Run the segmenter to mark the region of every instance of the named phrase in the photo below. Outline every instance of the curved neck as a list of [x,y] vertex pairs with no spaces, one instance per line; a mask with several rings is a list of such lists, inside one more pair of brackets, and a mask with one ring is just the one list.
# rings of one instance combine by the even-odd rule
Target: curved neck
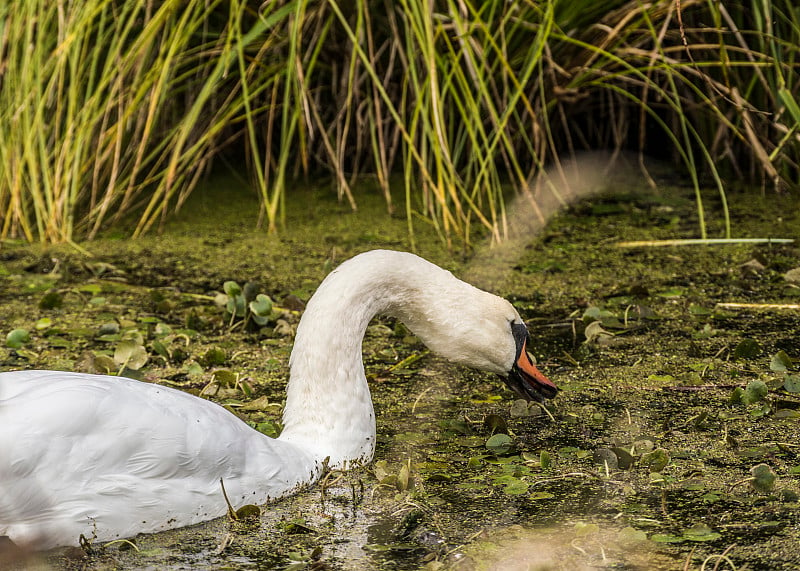
[[[362,341],[369,322],[377,314],[388,314],[399,318],[432,350],[455,362],[502,374],[511,369],[514,353],[514,342],[507,330],[509,322],[520,318],[508,302],[458,280],[449,272],[410,253],[376,250],[359,255],[343,263],[325,279],[309,302],[298,328],[290,363],[290,376],[283,419],[284,430],[280,438],[293,443],[312,453],[320,460],[329,457],[329,467],[343,468],[352,463],[371,460],[375,446],[375,416],[362,362]],[[505,334],[508,338],[506,348],[500,347],[501,358],[484,359],[486,347],[495,347]],[[491,321],[485,318],[484,312],[503,314],[503,319]]]
[[327,277],[309,302],[298,327],[290,362],[290,375],[283,417],[284,428],[280,438],[311,452],[321,460],[329,458],[328,465],[332,468],[345,468],[350,464],[371,460],[375,446],[375,415],[362,361],[362,342],[368,324],[376,314],[385,312],[393,302],[386,290],[386,274],[379,267],[357,266],[345,263]]

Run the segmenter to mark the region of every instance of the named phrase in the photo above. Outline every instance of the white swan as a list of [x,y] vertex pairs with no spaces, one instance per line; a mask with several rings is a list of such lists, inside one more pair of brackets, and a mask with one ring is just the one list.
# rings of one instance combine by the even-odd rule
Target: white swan
[[219,486],[222,478],[233,505],[261,504],[294,491],[318,478],[324,463],[340,469],[371,460],[375,445],[375,416],[361,358],[361,344],[368,323],[378,312],[398,317],[434,351],[458,363],[499,374],[523,398],[540,400],[554,396],[558,389],[530,362],[525,349],[528,333],[518,313],[509,302],[458,280],[449,272],[410,253],[378,250],[361,254],[340,265],[323,282],[309,302],[298,328],[291,359],[282,434],[276,440],[257,432],[217,404],[170,388],[119,377],[52,371],[24,371],[0,373],[0,536],[37,548],[76,544],[81,534],[104,541],[193,524],[223,515],[227,509]]

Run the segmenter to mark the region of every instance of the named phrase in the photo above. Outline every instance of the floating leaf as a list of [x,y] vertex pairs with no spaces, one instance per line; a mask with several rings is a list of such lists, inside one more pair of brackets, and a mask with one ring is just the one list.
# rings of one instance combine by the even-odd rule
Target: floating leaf
[[277,403],[271,403],[266,395],[263,395],[245,404],[241,408],[241,410],[246,411],[266,411],[281,406]]
[[798,268],[793,268],[786,272],[783,276],[786,281],[791,283],[800,284],[800,267]]
[[241,520],[256,520],[260,518],[261,512],[260,508],[258,506],[250,504],[246,504],[236,510],[236,519]]
[[699,524],[684,531],[683,538],[692,541],[700,542],[713,541],[720,538],[721,534],[712,530],[711,528],[704,524]]
[[540,454],[539,460],[541,468],[544,470],[548,470],[552,465],[552,459],[550,455],[547,451],[543,450]]
[[779,350],[776,354],[772,356],[770,364],[770,369],[775,372],[784,372],[790,370],[792,365],[792,360],[783,350]]
[[786,375],[784,382],[784,388],[787,392],[794,393],[800,393],[800,375]]
[[748,405],[756,403],[764,399],[768,393],[768,387],[762,380],[754,380],[749,382],[741,396],[741,400],[743,404]]
[[63,305],[63,298],[61,294],[55,291],[51,291],[44,294],[44,295],[40,300],[38,305],[40,309],[45,310],[49,310],[58,308]]
[[761,347],[755,339],[747,338],[741,341],[734,350],[733,355],[736,358],[747,359],[751,359],[759,356],[762,350]]
[[225,293],[230,297],[236,297],[242,295],[242,290],[238,283],[234,281],[226,281],[223,285],[223,289]]
[[774,487],[777,476],[769,465],[763,463],[755,466],[751,469],[751,473],[752,477],[751,484],[754,489],[759,492],[766,493],[770,492]]
[[508,428],[507,423],[504,418],[496,414],[490,414],[485,417],[484,422],[484,427],[492,434],[496,434],[500,433],[507,434],[508,432]]
[[225,351],[218,347],[212,347],[207,350],[203,355],[202,362],[207,366],[217,366],[221,365],[225,363],[227,359],[227,355]]
[[697,316],[705,316],[710,315],[713,313],[711,309],[692,303],[689,307],[690,314]]
[[528,401],[521,399],[516,399],[512,404],[510,408],[510,413],[511,417],[523,417],[532,416]]
[[229,387],[233,387],[237,385],[239,381],[239,374],[235,372],[225,369],[218,369],[213,372],[212,377],[220,386]]
[[35,327],[37,331],[41,331],[50,328],[52,325],[52,319],[45,317],[37,320]]
[[673,287],[654,294],[660,297],[671,298],[675,298],[683,296],[685,292],[683,288],[677,287]]
[[618,457],[611,449],[605,448],[594,450],[593,457],[594,461],[602,466],[605,466],[609,471],[618,469]]
[[646,466],[648,466],[651,472],[661,472],[669,462],[670,456],[668,451],[662,448],[658,448],[644,455],[641,458],[641,462]]
[[6,341],[6,346],[13,349],[20,349],[24,345],[30,342],[31,339],[28,330],[23,328],[19,328],[11,331],[7,334]]
[[638,530],[630,526],[620,529],[618,536],[618,540],[623,544],[630,544],[643,542],[647,540],[647,536],[645,532],[641,530]]
[[487,449],[497,455],[503,455],[508,453],[513,447],[513,441],[511,437],[506,434],[499,433],[492,436],[487,440],[485,445]]
[[610,450],[616,455],[617,459],[617,465],[619,469],[626,470],[630,469],[635,462],[635,458],[631,455],[629,451],[623,448],[619,447],[615,447]]
[[269,296],[262,294],[258,294],[254,300],[249,303],[249,307],[254,321],[259,325],[263,326],[268,322],[271,316],[273,308],[273,303]]
[[661,543],[680,543],[686,540],[685,538],[670,534],[654,534],[650,536],[650,540],[654,542]]
[[114,361],[118,364],[133,370],[137,370],[144,366],[148,360],[149,356],[146,350],[142,345],[130,340],[123,340],[117,346],[114,355]]
[[168,360],[171,356],[167,348],[162,342],[158,340],[154,340],[151,345],[153,350],[159,355],[164,358]]
[[296,518],[289,521],[278,524],[286,534],[295,534],[318,533],[312,528],[311,528],[303,518]]
[[503,490],[503,492],[509,495],[520,495],[528,491],[529,485],[528,483],[522,480],[510,476]]
[[411,477],[411,470],[410,461],[403,464],[400,469],[398,473],[397,480],[397,489],[400,491],[405,491],[409,489],[413,486],[413,480]]
[[601,343],[611,338],[614,334],[602,328],[602,323],[599,321],[595,321],[586,326],[584,333],[587,343],[591,344],[596,343]]
[[256,423],[252,425],[256,430],[272,438],[276,438],[280,432],[279,426],[275,422],[271,421],[266,421],[264,422]]

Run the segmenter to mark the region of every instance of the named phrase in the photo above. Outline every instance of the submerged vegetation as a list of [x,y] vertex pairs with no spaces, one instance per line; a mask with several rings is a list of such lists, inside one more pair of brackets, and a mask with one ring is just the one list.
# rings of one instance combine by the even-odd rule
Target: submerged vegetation
[[[245,173],[260,196],[260,221],[270,230],[281,228],[294,179],[323,174],[331,176],[339,198],[355,209],[361,199],[352,186],[358,177],[372,176],[390,209],[404,209],[409,226],[418,214],[431,222],[445,243],[468,243],[476,230],[502,240],[508,228],[504,192],[558,193],[559,161],[583,149],[632,149],[669,158],[692,178],[698,214],[696,231],[707,236],[706,203],[713,197],[715,215],[728,220],[725,177],[745,178],[771,188],[798,181],[800,110],[800,13],[792,0],[740,3],[682,0],[590,2],[437,0],[367,1],[152,1],[96,0],[64,3],[39,1],[5,3],[0,16],[0,238],[21,237],[28,241],[61,242],[93,237],[111,225],[135,216],[134,235],[141,235],[178,210],[203,176],[220,163]],[[389,182],[395,172],[405,173],[400,191]],[[541,178],[543,166],[553,164],[555,176]]]

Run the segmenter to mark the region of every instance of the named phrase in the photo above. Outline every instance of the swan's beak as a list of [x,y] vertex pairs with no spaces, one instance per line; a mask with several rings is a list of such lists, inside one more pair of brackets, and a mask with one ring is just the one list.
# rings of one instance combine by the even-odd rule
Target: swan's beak
[[503,379],[508,386],[522,398],[529,401],[534,400],[540,402],[555,397],[558,391],[558,387],[542,373],[538,369],[532,362],[527,354],[526,347],[528,335],[523,326],[513,332],[517,345],[517,352],[515,362],[508,374]]

